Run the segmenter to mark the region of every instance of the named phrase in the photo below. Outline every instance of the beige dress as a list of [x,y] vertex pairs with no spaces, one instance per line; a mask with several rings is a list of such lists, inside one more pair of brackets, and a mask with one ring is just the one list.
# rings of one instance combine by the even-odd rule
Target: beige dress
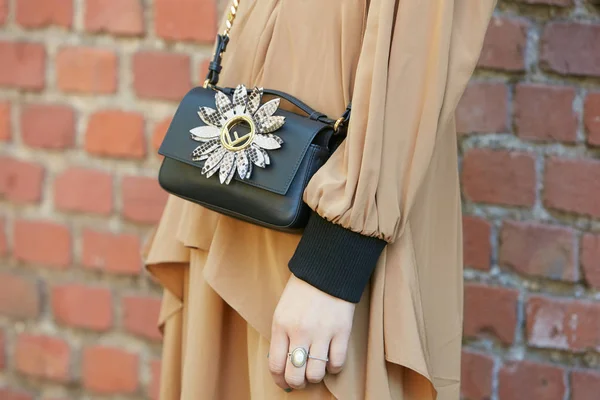
[[272,315],[290,273],[287,266],[300,236],[272,231],[223,216],[171,196],[160,223],[146,249],[147,268],[165,288],[160,321],[164,339],[160,400],[331,399],[352,400],[356,399],[455,400],[459,398],[462,315],[462,236],[454,112],[478,59],[486,29],[496,1],[490,0],[368,0],[242,0],[224,59],[220,86],[243,84],[287,91],[333,118],[340,115],[351,98],[354,105],[346,141],[311,181],[305,193],[305,202],[321,216],[348,229],[388,241],[370,283],[358,305],[345,368],[338,376],[327,375],[322,383],[286,394],[271,381],[267,361]]

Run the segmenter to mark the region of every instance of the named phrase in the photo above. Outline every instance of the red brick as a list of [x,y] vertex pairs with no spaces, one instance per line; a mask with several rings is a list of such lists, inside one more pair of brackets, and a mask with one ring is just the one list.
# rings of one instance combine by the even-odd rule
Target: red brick
[[491,252],[491,243],[490,239],[491,231],[491,224],[487,221],[480,218],[469,216],[463,216],[463,238],[464,260],[464,264],[469,267],[482,270],[489,270],[490,266]]
[[0,371],[1,371],[5,368],[6,362],[5,358],[6,350],[6,338],[4,330],[0,330]]
[[457,122],[457,131],[460,133],[486,133],[505,132],[509,130],[507,118],[508,114],[507,108],[508,92],[506,85],[495,83],[482,82],[480,83],[473,83],[468,86],[457,108],[456,116]]
[[534,399],[555,400],[563,400],[566,391],[564,371],[560,368],[552,365],[536,363],[528,361],[520,362],[509,362],[502,367],[499,373],[499,385],[498,400]]
[[600,392],[600,372],[588,370],[575,370],[571,372],[571,400],[597,400]]
[[474,149],[467,152],[463,159],[462,176],[463,191],[468,200],[475,202],[513,206],[533,206],[536,195],[535,161],[533,155],[521,152],[498,151],[487,149]]
[[83,47],[65,47],[59,50],[56,58],[57,84],[60,90],[65,92],[80,93],[110,94],[116,92],[117,86],[118,64],[117,55],[111,50]]
[[[206,43],[211,43],[215,40],[215,36],[217,32],[217,16],[216,1],[212,0],[154,0],[154,23],[157,34],[161,37],[170,40],[178,41],[187,40],[198,41]],[[201,21],[198,20],[198,16],[201,16]]]
[[483,335],[491,334],[505,344],[513,343],[517,320],[518,296],[519,294],[517,290],[500,287],[493,287],[480,284],[469,283],[465,285],[465,301],[464,334],[468,337],[475,337]]
[[50,222],[40,221],[17,220],[14,224],[14,256],[17,260],[30,263],[47,265],[58,268],[64,268],[69,266],[71,262],[71,237],[69,229],[66,226]]
[[60,174],[56,179],[54,185],[54,203],[56,208],[60,210],[110,215],[113,208],[113,199],[112,176],[108,173],[100,171],[83,168],[73,167]]
[[573,0],[518,0],[522,3],[538,5],[537,4],[556,6],[563,7],[567,7],[573,5]]
[[562,349],[574,352],[583,352],[589,349],[600,350],[600,303],[572,300],[558,299],[542,296],[531,296],[528,300],[526,310],[526,327],[528,343],[531,347],[542,348]]
[[577,263],[577,249],[575,233],[572,229],[534,223],[523,223],[508,221],[503,224],[501,234],[499,256],[499,263],[508,266],[522,275],[574,282],[579,281],[579,271]]
[[23,106],[20,121],[23,141],[27,146],[39,148],[57,149],[61,149],[73,147],[75,143],[75,115],[74,111],[70,106],[41,104],[32,104]]
[[8,241],[6,233],[6,220],[0,217],[0,256],[5,256],[3,255],[7,254],[8,248]]
[[15,364],[17,371],[30,376],[64,383],[70,380],[69,366],[70,362],[70,350],[67,342],[60,339],[46,336],[33,335],[27,334],[20,334],[17,339],[15,349]]
[[8,0],[0,0],[0,25],[4,24],[6,21],[8,14]]
[[40,90],[44,88],[45,84],[46,51],[43,45],[35,43],[0,41],[0,73],[0,86],[14,87],[31,90]]
[[107,288],[94,287],[77,284],[64,284],[66,285],[55,286],[52,290],[52,310],[56,320],[60,323],[76,327],[90,329],[98,331],[107,331],[113,326],[112,295]]
[[541,37],[541,41],[542,45],[541,50],[540,63],[544,68],[563,75],[577,75],[600,76],[600,25],[584,24],[572,22],[553,22],[546,25]]
[[596,289],[600,289],[600,235],[585,234],[582,238],[581,257],[581,264],[583,268],[583,272],[585,279],[590,286]]
[[129,234],[115,234],[99,232],[86,229],[83,233],[83,253],[82,262],[85,267],[120,274],[130,274],[134,275],[141,273],[142,261],[141,256],[140,241],[138,236]]
[[10,201],[28,203],[36,203],[40,201],[42,193],[42,187],[44,176],[44,170],[42,166],[36,163],[32,163],[7,157],[0,156],[0,198],[4,198]]
[[516,132],[520,138],[532,141],[557,141],[573,143],[577,140],[577,116],[573,109],[573,102],[575,98],[575,90],[571,87],[550,86],[539,84],[519,84],[516,89],[514,104]]
[[139,52],[134,55],[133,62],[134,90],[139,97],[146,98],[170,100],[179,101],[192,86],[190,74],[190,59],[188,55],[156,52]]
[[488,29],[486,33],[482,50],[478,65],[479,67],[511,71],[522,71],[525,67],[524,60],[527,35],[528,23],[524,21],[510,18],[495,17],[491,19]]
[[136,392],[138,385],[138,356],[119,349],[99,346],[95,346],[86,348],[83,353],[82,372],[83,378],[83,384],[86,389],[95,393],[101,394],[132,393]]
[[73,0],[17,0],[16,5],[16,20],[18,24],[28,28],[39,28],[56,25],[68,28],[72,26],[73,12]]
[[149,390],[150,400],[159,400],[160,394],[161,367],[161,360],[152,360],[151,365],[151,380]]
[[13,389],[5,387],[0,387],[0,399],[5,400],[34,400],[33,395],[21,389]]
[[467,350],[463,350],[461,364],[461,398],[465,400],[487,400],[491,399],[492,391],[492,377],[494,364],[494,360],[490,356],[483,354]]
[[152,139],[152,145],[155,150],[158,150],[170,125],[172,121],[172,117],[169,117],[156,124],[153,132]]
[[38,285],[34,280],[22,277],[16,274],[8,273],[0,273],[0,314],[15,318],[34,318],[38,316],[40,312],[40,294]]
[[142,115],[137,113],[114,110],[106,110],[95,113],[91,116],[88,125],[86,134],[85,147],[86,151],[94,155],[115,157],[120,158],[130,158],[141,159],[145,157],[146,151],[146,144],[144,134],[144,119]]
[[600,217],[600,172],[600,161],[587,159],[563,159],[552,157],[547,160],[545,169],[544,180],[544,204],[548,207],[553,209],[596,217]]
[[122,301],[123,316],[122,320],[122,324],[128,332],[153,340],[160,340],[162,336],[158,328],[158,320],[161,304],[161,300],[157,298],[142,296],[125,296]]
[[584,123],[588,134],[587,139],[588,143],[593,146],[600,146],[600,92],[587,94],[584,107]]
[[11,118],[10,114],[11,112],[11,108],[10,103],[6,102],[0,102],[0,142],[11,141]]
[[85,29],[89,32],[105,32],[120,35],[139,35],[144,33],[144,25],[143,8],[141,0],[87,0],[85,12]]
[[123,199],[123,216],[130,221],[144,223],[155,223],[159,221],[167,199],[167,194],[159,185],[156,179],[152,178],[128,176],[123,178],[121,188]]

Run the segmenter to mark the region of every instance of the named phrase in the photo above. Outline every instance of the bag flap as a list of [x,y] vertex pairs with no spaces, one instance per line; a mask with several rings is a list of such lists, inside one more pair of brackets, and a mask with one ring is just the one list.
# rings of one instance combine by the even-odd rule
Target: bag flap
[[[253,165],[250,179],[241,180],[236,170],[234,179],[230,184],[242,183],[252,185],[282,195],[286,194],[302,160],[308,148],[318,133],[325,129],[331,129],[328,125],[279,108],[273,115],[285,116],[285,124],[273,133],[282,139],[283,143],[280,148],[266,151],[270,159],[270,164],[263,168]],[[208,107],[216,110],[215,99],[216,89],[198,87],[193,89],[184,97],[175,114],[158,152],[162,155],[197,167],[199,175],[206,161],[192,161],[192,151],[203,143],[191,139],[190,131],[195,128],[206,125],[199,117],[198,112],[200,107]],[[218,172],[208,179],[219,179]]]

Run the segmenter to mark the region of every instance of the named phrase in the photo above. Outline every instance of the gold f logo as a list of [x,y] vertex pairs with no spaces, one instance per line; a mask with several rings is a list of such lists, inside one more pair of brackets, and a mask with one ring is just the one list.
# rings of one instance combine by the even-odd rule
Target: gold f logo
[[[255,125],[253,120],[248,115],[243,115],[239,116],[235,116],[225,123],[221,131],[221,135],[220,137],[222,145],[227,149],[231,151],[239,151],[249,146],[253,141],[255,134]],[[231,132],[234,127],[245,121],[250,127],[250,132],[240,137],[237,132],[238,131],[233,130],[233,138]]]

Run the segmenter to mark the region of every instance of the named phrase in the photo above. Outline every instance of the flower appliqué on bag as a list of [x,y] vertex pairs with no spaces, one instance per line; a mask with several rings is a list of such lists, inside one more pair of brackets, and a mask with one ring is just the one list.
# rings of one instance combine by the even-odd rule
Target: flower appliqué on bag
[[278,110],[280,102],[279,97],[271,100],[260,106],[264,88],[254,88],[250,94],[244,85],[237,85],[233,95],[233,101],[223,93],[217,90],[215,96],[216,110],[208,107],[200,107],[198,114],[201,119],[206,125],[190,129],[192,139],[203,143],[194,149],[191,156],[193,161],[206,161],[200,172],[208,178],[219,171],[219,179],[222,184],[229,184],[237,171],[239,177],[243,180],[251,177],[253,165],[263,169],[271,163],[267,150],[274,150],[280,148],[283,143],[283,139],[271,133],[282,127],[285,122],[285,117],[272,115]]

